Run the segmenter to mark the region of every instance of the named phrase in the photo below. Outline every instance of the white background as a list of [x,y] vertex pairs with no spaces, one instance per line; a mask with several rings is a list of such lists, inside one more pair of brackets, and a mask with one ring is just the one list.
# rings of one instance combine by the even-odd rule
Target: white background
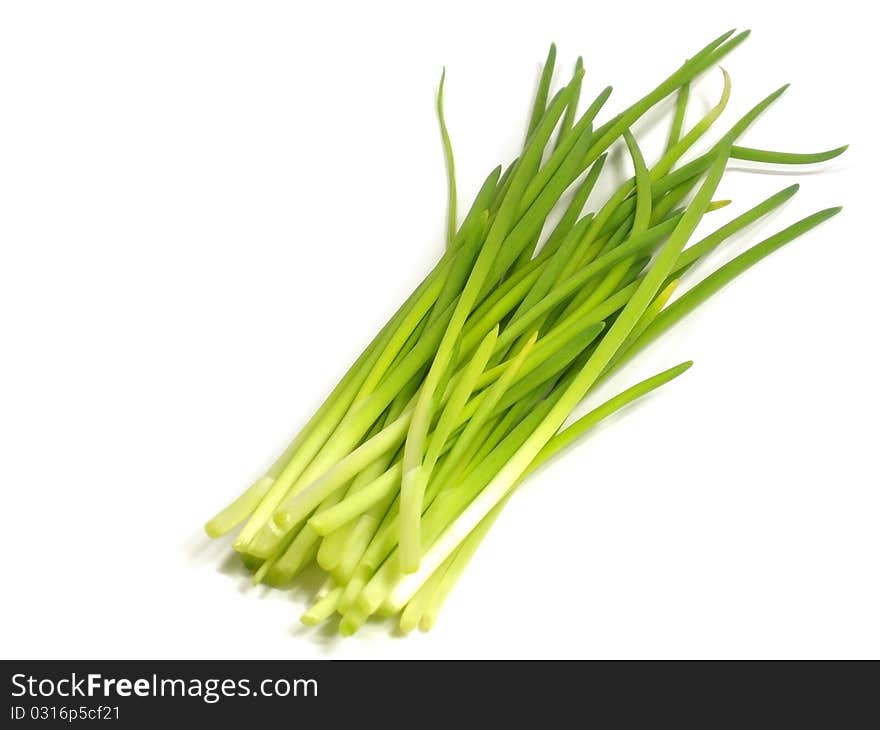
[[[6,658],[75,657],[880,657],[877,297],[876,171],[878,167],[875,97],[876,43],[864,2],[808,3],[605,3],[570,2],[400,3],[174,2],[4,2],[0,14],[0,487],[4,560],[0,654]],[[743,140],[750,145],[807,151],[851,143],[847,156],[814,170],[755,175],[734,164],[719,192],[735,204],[711,217],[712,228],[795,180],[803,189],[782,211],[720,251],[713,264],[816,209],[843,203],[844,213],[769,259],[724,291],[612,383],[618,388],[688,358],[697,363],[686,375],[611,421],[520,489],[452,595],[433,633],[401,639],[385,623],[370,624],[352,640],[298,626],[307,593],[253,589],[228,555],[228,541],[208,543],[200,524],[259,474],[441,252],[446,188],[432,99],[442,64],[448,68],[447,112],[465,205],[488,170],[517,154],[540,64],[552,39],[565,74],[581,52],[587,71],[583,100],[614,83],[605,118],[645,92],[710,39],[732,26],[753,28],[753,36],[724,62],[734,82],[726,123],[785,81],[793,87]],[[636,129],[653,155],[668,129],[667,104]],[[712,71],[695,87],[692,120],[718,98],[721,74]],[[629,174],[624,155],[609,167],[618,177]]]

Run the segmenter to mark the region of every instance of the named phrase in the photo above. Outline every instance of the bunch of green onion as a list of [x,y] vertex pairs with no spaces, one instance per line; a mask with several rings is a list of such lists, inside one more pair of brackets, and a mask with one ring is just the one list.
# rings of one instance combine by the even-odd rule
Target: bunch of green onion
[[[459,225],[453,155],[443,115],[443,80],[436,100],[449,180],[447,247],[436,265],[367,347],[304,428],[260,479],[205,525],[213,538],[242,526],[233,546],[254,573],[253,581],[284,587],[315,560],[328,577],[301,621],[312,624],[340,615],[340,632],[350,635],[372,615],[399,615],[400,629],[430,628],[452,587],[517,485],[538,466],[573,443],[600,420],[688,370],[688,361],[635,384],[567,426],[568,418],[590,390],[727,283],[777,249],[836,214],[840,208],[821,210],[770,236],[714,271],[669,303],[682,275],[728,238],[775,210],[796,193],[797,185],[780,190],[700,240],[690,241],[703,216],[729,202],[713,199],[730,159],[786,164],[816,163],[838,156],[845,148],[812,154],[783,153],[737,146],[739,137],[786,89],[773,91],[721,135],[708,151],[685,162],[684,157],[720,116],[731,92],[726,71],[721,99],[690,130],[683,129],[691,82],[737,47],[749,34],[729,31],[705,46],[648,94],[600,125],[597,121],[612,91],[608,87],[578,115],[583,69],[580,59],[568,84],[550,97],[556,48],[547,55],[520,157],[489,174]],[[674,116],[664,154],[649,168],[630,129],[649,109],[675,94]],[[611,146],[622,138],[635,171],[597,211],[583,213]],[[554,227],[546,223],[556,209],[560,214]]]

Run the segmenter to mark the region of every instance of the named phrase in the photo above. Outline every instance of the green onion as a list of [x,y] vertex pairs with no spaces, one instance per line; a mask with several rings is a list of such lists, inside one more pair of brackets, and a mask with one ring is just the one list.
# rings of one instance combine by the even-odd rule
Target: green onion
[[[295,439],[246,491],[206,523],[206,533],[215,538],[241,526],[233,546],[256,582],[284,588],[315,561],[328,577],[301,619],[307,626],[338,618],[340,632],[349,636],[373,616],[398,616],[400,630],[430,629],[461,574],[520,483],[547,461],[577,442],[603,419],[686,372],[689,361],[635,384],[572,422],[573,413],[595,388],[715,293],[761,260],[840,212],[840,207],[826,208],[773,233],[694,284],[687,282],[695,265],[735,235],[758,223],[797,194],[795,184],[747,208],[694,243],[691,238],[708,213],[731,203],[714,198],[731,159],[773,165],[817,164],[838,157],[847,147],[812,153],[791,153],[738,146],[738,138],[785,92],[785,85],[758,102],[699,155],[685,159],[698,142],[710,134],[731,98],[731,80],[724,69],[720,100],[687,131],[685,121],[692,84],[749,37],[731,30],[708,43],[636,102],[602,122],[600,118],[612,92],[608,86],[579,114],[584,66],[579,57],[570,80],[553,93],[556,47],[551,45],[538,83],[520,156],[488,173],[459,225],[454,159],[444,111],[445,68],[435,101],[448,183],[446,245],[432,270],[369,344]],[[634,131],[647,112],[672,94],[676,97],[664,152],[649,164]],[[589,204],[611,146],[623,142],[630,154],[632,174],[596,205]]]
[[690,83],[684,83],[679,90],[676,99],[676,106],[666,146],[667,151],[673,147],[680,139],[685,119],[690,90]]
[[553,75],[557,50],[555,44],[551,44],[543,68],[535,98],[531,115],[528,126],[526,138],[527,142],[539,124],[546,111],[546,106]]
[[837,157],[842,154],[848,149],[848,144],[840,147],[819,153],[791,153],[762,150],[738,146],[732,147],[731,158],[773,164],[792,164],[796,165],[817,163],[827,161]]
[[455,238],[457,213],[457,196],[453,150],[445,119],[443,102],[446,73],[445,67],[442,72],[437,97],[436,108],[441,134],[447,173],[448,189],[447,234],[447,246],[451,247]]

